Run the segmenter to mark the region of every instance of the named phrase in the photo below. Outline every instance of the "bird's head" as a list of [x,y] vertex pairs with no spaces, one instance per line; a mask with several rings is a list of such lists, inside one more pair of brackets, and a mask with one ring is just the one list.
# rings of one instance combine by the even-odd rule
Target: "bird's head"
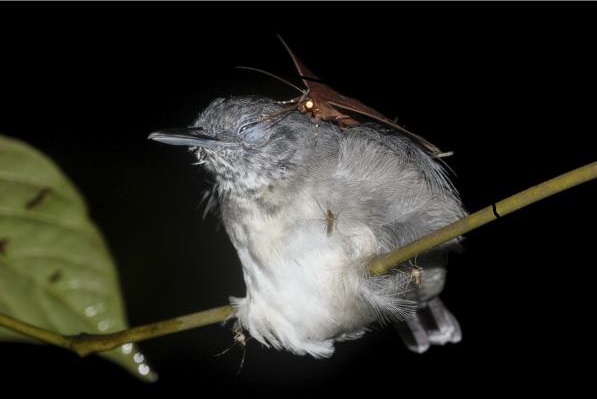
[[316,145],[314,138],[315,124],[307,117],[295,111],[287,111],[280,105],[269,99],[254,97],[238,97],[227,99],[216,99],[203,111],[192,125],[186,128],[168,129],[152,133],[149,138],[163,143],[190,147],[197,159],[197,163],[202,165],[216,176],[216,180],[220,186],[238,190],[254,190],[272,183],[273,181],[287,177],[299,166],[306,162],[312,147]]

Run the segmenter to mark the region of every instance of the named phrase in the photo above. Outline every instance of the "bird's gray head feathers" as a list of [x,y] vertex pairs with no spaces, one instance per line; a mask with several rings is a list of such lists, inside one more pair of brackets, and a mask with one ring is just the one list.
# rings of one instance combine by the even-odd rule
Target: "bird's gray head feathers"
[[[356,134],[366,141],[369,135],[374,144],[404,158],[405,164],[411,164],[426,175],[424,179],[441,190],[452,190],[440,164],[424,154],[424,150],[407,138],[378,125],[369,128],[365,125],[351,129],[360,131],[342,133],[337,126],[329,122],[315,123],[308,117],[295,110],[290,110],[270,99],[248,96],[214,100],[198,117],[192,125],[186,128],[165,130],[151,134],[150,138],[164,143],[188,146],[196,154],[197,162],[215,175],[220,191],[234,190],[245,193],[267,186],[280,179],[289,179],[307,169],[314,163],[325,162],[325,158],[334,157],[341,148],[341,138]],[[355,167],[363,167],[358,162]]]
[[213,101],[188,128],[163,130],[151,134],[149,138],[169,144],[189,146],[197,157],[197,163],[214,173],[220,186],[242,190],[254,190],[262,186],[267,186],[271,181],[290,177],[309,161],[314,146],[321,144],[325,149],[325,142],[318,143],[319,133],[325,130],[327,134],[338,135],[338,129],[330,124],[318,127],[310,121],[308,117],[297,112],[288,110],[271,100],[257,97],[237,97],[228,99],[220,98]]

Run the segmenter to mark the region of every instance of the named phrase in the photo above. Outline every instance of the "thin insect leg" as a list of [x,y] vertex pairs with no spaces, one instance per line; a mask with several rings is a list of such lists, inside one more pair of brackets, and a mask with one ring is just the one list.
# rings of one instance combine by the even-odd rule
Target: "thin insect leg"
[[239,375],[241,372],[245,362],[247,349],[246,351],[246,344],[251,338],[252,337],[247,338],[242,330],[240,330],[236,333],[235,338],[235,340],[239,345],[242,349],[242,356],[239,368],[236,374]]
[[246,347],[243,346],[242,348],[243,352],[240,364],[238,369],[236,373],[237,376],[240,375],[241,372],[243,368],[245,362],[246,356]]
[[239,375],[244,365],[246,357],[246,346],[247,342],[252,338],[250,337],[246,337],[242,329],[234,330],[234,336],[233,338],[234,342],[231,346],[219,353],[214,356],[219,357],[229,352],[233,348],[237,346],[241,347],[242,353],[241,361],[237,371],[235,375]]
[[325,211],[323,207],[321,205],[317,198],[313,197],[315,201],[322,213],[325,213]]
[[293,105],[286,107],[281,110],[269,115],[265,115],[264,118],[270,119],[276,123],[284,117],[289,113],[295,110],[299,110],[299,112],[304,113],[301,111],[302,103],[308,95],[308,91],[305,91],[303,95],[299,97],[290,100],[278,102],[280,104],[284,104],[284,105],[288,103]]
[[215,357],[219,357],[222,356],[227,353],[233,348],[237,345],[239,345],[239,343],[238,342],[234,342],[234,343],[224,350],[214,355]]

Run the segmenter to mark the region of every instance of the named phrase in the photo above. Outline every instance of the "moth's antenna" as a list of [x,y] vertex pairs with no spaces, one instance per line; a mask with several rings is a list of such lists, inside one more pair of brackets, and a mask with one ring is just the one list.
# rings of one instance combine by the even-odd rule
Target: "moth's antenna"
[[287,80],[280,77],[270,72],[260,69],[251,67],[241,66],[236,66],[237,69],[243,69],[247,70],[264,74],[275,79],[284,83],[300,92],[304,94],[305,92],[306,91],[302,89]]

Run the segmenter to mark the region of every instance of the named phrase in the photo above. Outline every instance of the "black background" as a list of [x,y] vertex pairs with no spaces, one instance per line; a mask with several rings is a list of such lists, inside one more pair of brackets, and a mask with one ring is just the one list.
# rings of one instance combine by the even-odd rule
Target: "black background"
[[[594,59],[596,30],[592,11],[578,5],[449,4],[345,5],[298,3],[286,5],[252,4],[148,4],[26,4],[0,7],[0,132],[29,142],[52,157],[74,181],[88,201],[92,217],[105,234],[118,265],[132,326],[225,304],[229,295],[243,296],[244,290],[239,262],[225,234],[213,216],[202,223],[200,201],[206,177],[185,151],[146,140],[148,133],[161,128],[189,125],[198,111],[216,96],[253,93],[288,99],[296,93],[267,77],[232,68],[237,65],[258,67],[293,79],[293,65],[274,34],[281,33],[307,66],[337,90],[365,102],[456,155],[448,160],[466,207],[473,211],[542,181],[595,160],[596,63]],[[83,360],[56,348],[0,343],[2,384],[16,385],[25,394],[41,387],[49,393],[124,392],[158,396],[182,389],[187,395],[267,393],[287,394],[352,391],[365,387],[371,395],[388,390],[394,395],[444,390],[448,393],[533,392],[538,387],[582,389],[583,371],[574,357],[592,359],[592,334],[585,322],[592,312],[590,269],[594,267],[595,183],[562,193],[467,235],[465,253],[454,256],[444,300],[462,323],[464,341],[418,355],[408,352],[391,329],[380,329],[355,342],[338,344],[335,356],[322,362],[268,350],[253,341],[248,346],[243,370],[236,374],[243,354],[237,347],[220,357],[214,356],[231,345],[231,334],[226,328],[212,326],[142,343],[142,348],[162,378],[155,385],[142,384],[111,363],[92,357]]]

